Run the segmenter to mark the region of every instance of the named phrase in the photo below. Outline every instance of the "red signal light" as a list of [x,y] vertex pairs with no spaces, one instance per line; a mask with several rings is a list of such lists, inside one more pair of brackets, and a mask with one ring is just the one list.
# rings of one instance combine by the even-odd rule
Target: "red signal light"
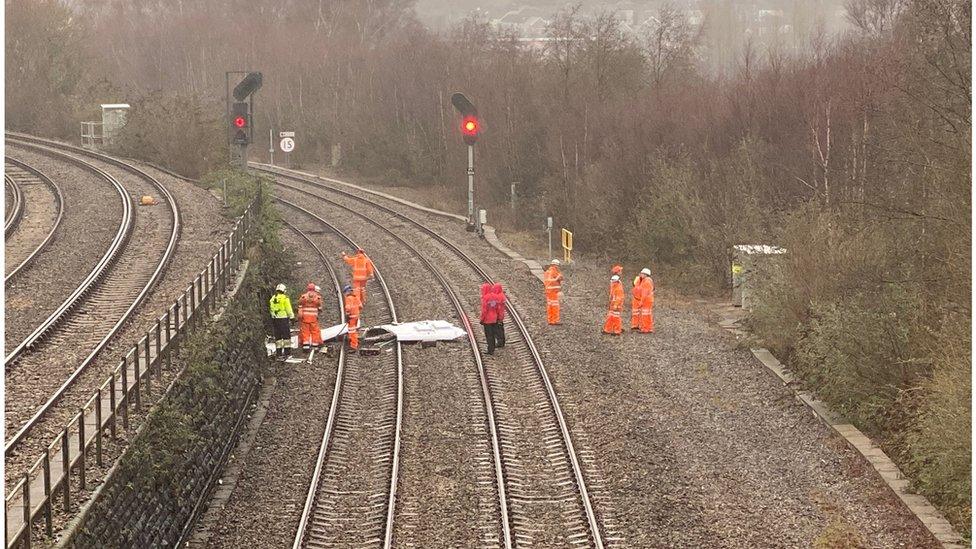
[[478,132],[478,122],[476,118],[472,116],[463,118],[465,119],[462,122],[462,133],[466,135],[476,136]]
[[243,116],[238,116],[236,117],[235,117],[233,122],[236,127],[239,128],[244,128],[246,125],[246,118]]

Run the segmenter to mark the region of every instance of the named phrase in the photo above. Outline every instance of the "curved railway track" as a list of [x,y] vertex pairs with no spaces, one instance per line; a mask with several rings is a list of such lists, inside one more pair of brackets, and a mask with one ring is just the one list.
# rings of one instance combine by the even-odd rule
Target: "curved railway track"
[[[53,238],[63,218],[64,210],[64,199],[60,187],[49,177],[32,166],[8,156],[5,160],[8,165],[6,170],[5,179],[9,178],[15,189],[15,200],[21,203],[14,206],[19,211],[14,214],[15,218],[23,214],[25,198],[24,194],[32,194],[31,207],[47,208],[48,196],[43,199],[35,195],[35,190],[44,187],[44,191],[37,190],[36,194],[50,194],[53,212],[37,212],[30,215],[24,227],[15,219],[12,226],[8,223],[5,228],[5,241],[6,265],[15,265],[5,274],[5,284],[14,279],[18,273],[29,266],[40,253],[45,250]],[[18,177],[26,180],[30,193],[22,193],[21,188],[17,181]],[[42,217],[54,217],[47,225]]]
[[[122,201],[124,215],[111,246],[90,274],[44,322],[6,357],[8,418],[12,399],[20,403],[19,415],[32,408],[30,418],[15,426],[16,433],[6,441],[5,455],[9,456],[39,421],[54,407],[65,393],[95,360],[143,302],[162,277],[179,240],[181,225],[179,209],[175,199],[159,181],[135,166],[99,153],[35,137],[7,133],[7,142],[75,164],[96,173],[115,187]],[[151,210],[137,217],[132,204],[132,194],[156,194],[166,203],[166,213]],[[87,159],[118,167],[128,174],[125,184]],[[147,261],[147,245],[159,254],[157,261]],[[39,396],[35,384],[56,388]],[[53,364],[67,364],[59,374],[49,367]],[[22,404],[39,398],[47,399],[38,406]],[[142,245],[137,249],[132,241],[134,229]]]
[[[337,374],[333,400],[295,541],[295,547],[329,547],[339,544],[356,546],[382,542],[384,547],[389,547],[392,536],[400,447],[403,394],[403,372],[402,345],[397,341],[392,354],[384,352],[378,360],[367,360],[357,355],[346,356]],[[396,309],[385,281],[378,267],[375,271],[381,295],[374,295],[370,301],[375,303],[381,297],[386,309],[380,315],[382,322],[398,322]],[[321,224],[329,226],[324,220],[294,204],[287,203]],[[348,236],[336,230],[336,235],[350,245],[356,246]],[[366,473],[361,478],[348,473],[355,466]],[[368,293],[376,293],[376,285],[372,285]],[[322,261],[327,261],[324,255],[316,248]]]
[[19,222],[23,213],[23,195],[20,187],[17,182],[11,177],[9,170],[4,172],[5,189],[8,194],[8,208],[5,214],[5,237],[8,238]]
[[[511,482],[510,520],[512,525],[511,543],[518,546],[543,538],[560,543],[578,545],[588,543],[601,549],[604,545],[603,536],[587,490],[585,478],[549,376],[524,323],[512,304],[507,303],[511,321],[517,329],[517,341],[522,345],[516,350],[521,378],[513,383],[510,373],[488,371],[489,394],[498,400],[499,413],[494,419],[501,434],[501,462],[504,466],[506,482]],[[404,228],[417,229],[446,250],[483,281],[492,282],[491,276],[469,256],[435,231],[401,213],[343,190],[301,177],[265,170],[275,175],[327,190],[334,195],[341,195],[369,205],[407,224]],[[328,203],[336,207],[356,213],[352,208],[311,192],[279,181],[281,186]],[[388,232],[390,224],[359,214],[361,218]],[[562,531],[554,534],[540,525],[559,523]],[[477,310],[477,304],[468,301],[473,310]]]

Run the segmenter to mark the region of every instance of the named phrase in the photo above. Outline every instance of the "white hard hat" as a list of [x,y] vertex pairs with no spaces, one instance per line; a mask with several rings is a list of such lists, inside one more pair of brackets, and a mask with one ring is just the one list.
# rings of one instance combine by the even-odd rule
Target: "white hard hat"
[[641,275],[642,274],[649,276],[651,275],[649,268],[645,268],[640,271]]
[[286,291],[286,287],[285,284],[281,283],[280,283],[276,286],[275,290],[277,291],[284,292]]
[[316,285],[315,287],[315,291],[317,292],[321,292],[321,288],[320,287]]
[[610,280],[615,282],[620,280],[620,277],[617,275],[613,275]]
[[553,259],[551,262],[552,265],[560,265],[560,261],[557,259]]

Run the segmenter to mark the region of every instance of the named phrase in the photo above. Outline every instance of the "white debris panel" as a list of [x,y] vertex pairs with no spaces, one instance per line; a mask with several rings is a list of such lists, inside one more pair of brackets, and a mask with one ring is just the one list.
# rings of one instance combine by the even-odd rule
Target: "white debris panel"
[[388,324],[372,327],[367,329],[364,336],[367,339],[388,334],[393,335],[399,342],[430,342],[455,340],[466,336],[466,331],[444,320],[429,320],[394,324]]
[[[396,340],[406,343],[433,343],[439,341],[450,341],[464,337],[467,333],[462,329],[444,320],[427,320],[393,324],[387,324],[365,328],[363,335],[364,341],[389,341]],[[339,324],[320,329],[321,337],[323,343],[334,341],[348,333],[348,324]],[[269,340],[266,344],[267,353],[271,357],[275,352],[275,345],[273,340]],[[298,335],[292,335],[291,340],[292,348],[298,348]]]

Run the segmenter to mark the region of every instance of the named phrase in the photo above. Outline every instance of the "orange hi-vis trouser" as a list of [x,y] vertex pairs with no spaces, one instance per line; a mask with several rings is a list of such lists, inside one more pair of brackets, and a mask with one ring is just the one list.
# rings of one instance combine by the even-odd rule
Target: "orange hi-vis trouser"
[[354,350],[358,349],[359,345],[359,336],[357,331],[359,319],[359,315],[349,315],[347,326],[349,331],[348,338],[350,348]]
[[548,324],[556,324],[560,323],[559,291],[546,291],[547,316]]
[[640,304],[640,300],[636,298],[632,298],[632,302],[631,329],[639,329],[640,313],[641,309]]
[[310,307],[300,307],[299,312],[300,326],[299,341],[299,345],[304,347],[308,345],[317,346],[322,346],[321,333],[318,321],[318,309]]
[[366,278],[361,280],[354,280],[352,285],[354,291],[359,298],[361,303],[365,306],[366,300],[366,288],[367,282]]
[[639,325],[639,331],[642,333],[649,333],[654,331],[653,308],[653,298],[646,299],[641,303]]
[[622,334],[622,326],[621,311],[610,309],[608,313],[603,329],[603,333],[614,334]]

